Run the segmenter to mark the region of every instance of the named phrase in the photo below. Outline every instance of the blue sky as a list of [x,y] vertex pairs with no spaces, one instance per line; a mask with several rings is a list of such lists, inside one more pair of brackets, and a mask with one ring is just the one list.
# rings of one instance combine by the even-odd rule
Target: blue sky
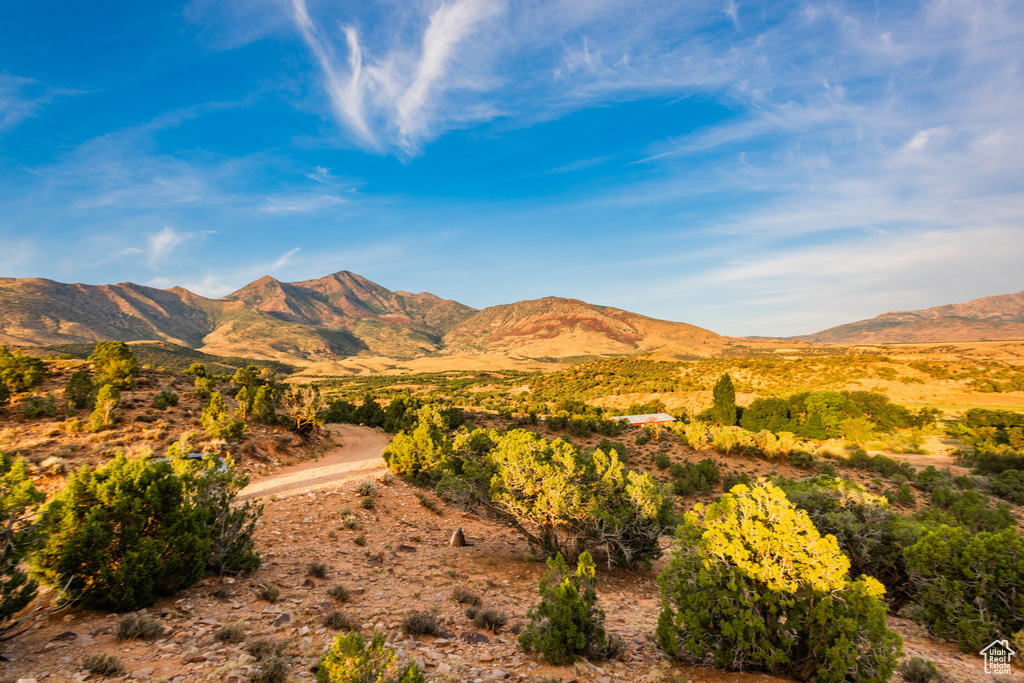
[[16,3],[7,7],[0,31],[0,275],[92,283],[131,281],[163,288],[178,284],[208,296],[222,296],[267,273],[289,282],[349,269],[392,289],[427,291],[479,307],[550,295],[569,296],[734,334],[798,335],[892,310],[920,308],[1024,289],[1024,3],[1018,1],[860,2],[509,1],[199,0],[191,3],[81,2]]

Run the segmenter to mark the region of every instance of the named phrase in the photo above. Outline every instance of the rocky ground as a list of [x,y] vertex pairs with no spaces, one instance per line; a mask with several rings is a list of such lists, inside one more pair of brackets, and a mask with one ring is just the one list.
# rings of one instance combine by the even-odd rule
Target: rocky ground
[[[352,618],[364,634],[384,630],[402,659],[419,661],[432,681],[548,680],[657,682],[682,681],[733,682],[787,680],[759,674],[730,673],[666,662],[651,638],[659,609],[656,579],[661,563],[648,572],[601,571],[599,592],[609,631],[625,638],[628,650],[617,660],[554,667],[519,648],[512,630],[537,600],[537,582],[546,567],[529,556],[529,546],[504,527],[442,505],[433,495],[399,480],[386,484],[377,476],[372,509],[354,489],[361,478],[328,483],[318,489],[267,498],[258,537],[265,565],[246,578],[209,577],[194,587],[143,612],[157,619],[165,632],[154,641],[115,641],[113,632],[121,616],[71,608],[44,620],[26,633],[0,647],[5,657],[0,680],[75,681],[99,679],[81,669],[84,655],[115,654],[123,661],[126,674],[109,680],[218,681],[245,683],[255,677],[259,664],[245,650],[246,643],[262,636],[285,640],[291,680],[313,680],[311,670],[336,633],[322,623],[326,614],[338,609]],[[933,659],[952,681],[1024,680],[1022,675],[995,678],[984,675],[981,659],[926,637],[912,622],[894,617],[889,624],[904,636],[907,655]],[[476,628],[452,594],[457,587],[480,595],[485,606],[506,612],[510,623],[498,632]],[[408,637],[401,629],[406,613],[423,610],[436,610],[445,632],[441,637]],[[216,638],[222,626],[238,625],[245,640],[234,644]],[[450,536],[461,526],[472,546],[450,547]],[[350,598],[342,605],[328,593],[339,584],[348,589]],[[280,599],[272,603],[259,597],[263,587],[279,587]],[[326,565],[323,579],[308,575],[312,562]],[[438,504],[440,514],[430,511],[419,501],[421,495]]]

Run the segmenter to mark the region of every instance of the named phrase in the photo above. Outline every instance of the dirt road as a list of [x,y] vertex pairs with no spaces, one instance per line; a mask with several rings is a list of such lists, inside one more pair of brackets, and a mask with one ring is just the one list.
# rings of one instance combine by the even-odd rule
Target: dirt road
[[341,445],[330,450],[317,460],[312,460],[283,468],[266,477],[251,482],[236,499],[242,500],[279,494],[293,493],[315,488],[329,483],[373,475],[386,467],[381,456],[390,439],[385,435],[370,429],[351,425],[328,425],[340,440]]

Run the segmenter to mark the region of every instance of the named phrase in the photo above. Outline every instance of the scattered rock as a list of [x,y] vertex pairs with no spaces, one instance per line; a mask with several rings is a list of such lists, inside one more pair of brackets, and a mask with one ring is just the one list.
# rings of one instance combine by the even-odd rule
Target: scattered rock
[[417,552],[415,547],[403,544],[400,544],[397,548],[397,552]]
[[454,547],[463,547],[468,545],[464,532],[462,527],[458,527],[453,533],[449,542],[449,546]]
[[468,643],[487,643],[490,641],[486,635],[476,632],[468,631],[460,634],[458,638]]
[[59,641],[68,641],[75,640],[78,634],[74,632],[70,631],[66,631],[57,635],[50,639],[50,642]]
[[290,622],[291,620],[291,615],[288,613],[282,613],[276,618],[274,622],[274,626],[280,626]]

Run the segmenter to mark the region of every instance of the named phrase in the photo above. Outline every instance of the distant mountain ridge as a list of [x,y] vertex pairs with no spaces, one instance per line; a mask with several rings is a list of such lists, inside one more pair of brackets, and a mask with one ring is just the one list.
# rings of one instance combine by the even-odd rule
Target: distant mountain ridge
[[722,336],[688,324],[657,320],[629,312],[570,299],[552,297],[478,310],[431,294],[391,291],[352,272],[342,271],[321,278],[286,284],[267,275],[220,299],[205,298],[178,286],[164,290],[128,283],[109,285],[66,284],[39,278],[0,278],[0,344],[41,345],[109,340],[169,342],[212,354],[255,357],[287,361],[321,361],[363,355],[408,359],[437,354],[501,354],[527,358],[591,355],[624,355],[654,351],[687,356],[713,356],[724,346]]
[[963,303],[944,305],[916,311],[899,311],[886,313],[873,318],[838,326],[813,334],[790,338],[795,340],[822,343],[845,344],[910,343],[1024,340],[1024,291],[1016,293],[984,297]]

